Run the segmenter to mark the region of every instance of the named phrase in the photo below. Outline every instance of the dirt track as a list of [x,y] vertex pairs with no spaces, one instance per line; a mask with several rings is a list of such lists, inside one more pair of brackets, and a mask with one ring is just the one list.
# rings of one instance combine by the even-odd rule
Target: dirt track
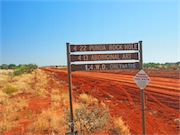
[[[74,97],[83,92],[88,93],[99,99],[104,101],[110,108],[111,114],[114,116],[122,116],[123,118],[130,127],[132,134],[141,134],[141,105],[140,90],[136,85],[133,80],[134,75],[128,75],[113,73],[88,72],[87,72],[72,72],[73,91]],[[146,108],[145,112],[146,116],[146,130],[147,134],[179,134],[179,126],[180,122],[179,109],[180,83],[180,79],[175,79],[171,78],[151,77],[151,81],[145,89],[145,100]],[[56,73],[54,77],[58,80],[56,81],[63,80],[67,81],[67,70],[45,69]]]

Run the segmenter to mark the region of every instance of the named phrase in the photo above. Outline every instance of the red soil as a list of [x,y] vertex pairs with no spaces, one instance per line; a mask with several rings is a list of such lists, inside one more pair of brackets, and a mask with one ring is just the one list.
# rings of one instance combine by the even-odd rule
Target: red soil
[[[73,96],[76,98],[80,93],[84,92],[90,94],[98,99],[104,101],[108,105],[113,116],[121,116],[126,122],[129,126],[132,134],[142,134],[141,123],[141,102],[140,91],[136,84],[134,83],[133,78],[138,71],[134,70],[122,70],[124,71],[109,72],[111,71],[103,72],[72,72]],[[146,134],[180,134],[179,130],[180,118],[179,111],[180,87],[179,70],[169,70],[165,71],[161,70],[146,70],[146,73],[151,77],[151,81],[145,89],[145,102],[146,108],[145,112],[146,126]],[[67,70],[47,69],[42,69],[48,72],[56,72],[55,77],[57,81],[63,80],[67,82]]]
[[[129,126],[132,134],[141,134],[141,102],[140,91],[136,84],[134,83],[133,79],[134,75],[139,71],[136,70],[124,70],[120,71],[114,71],[92,72],[72,72],[73,97],[76,98],[79,94],[84,92],[93,96],[100,100],[105,102],[109,106],[112,116],[121,116]],[[179,130],[180,120],[179,110],[180,104],[179,100],[180,92],[180,87],[179,70],[145,70],[147,74],[151,77],[151,81],[145,89],[145,100],[146,108],[145,112],[146,122],[146,134],[166,134],[170,135],[173,134],[177,135],[180,134]],[[24,97],[28,99],[28,108],[25,110],[19,113],[20,117],[17,127],[11,130],[4,133],[4,135],[18,134],[27,133],[29,126],[34,122],[33,118],[29,119],[27,115],[32,113],[34,117],[42,112],[42,110],[48,108],[50,105],[50,98],[42,98],[25,93],[17,96]],[[67,69],[61,70],[47,68],[42,69],[50,76],[49,86],[49,90],[58,88],[67,89]],[[0,112],[4,109],[0,107]],[[66,82],[62,84],[62,80]],[[10,98],[18,98],[13,96]],[[64,108],[60,108],[60,112],[61,110]],[[38,134],[44,134],[43,132]]]

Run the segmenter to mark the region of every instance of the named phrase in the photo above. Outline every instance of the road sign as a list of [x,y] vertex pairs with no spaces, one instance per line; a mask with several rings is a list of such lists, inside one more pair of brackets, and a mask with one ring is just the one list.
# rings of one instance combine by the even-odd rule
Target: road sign
[[[69,56],[71,68],[71,71],[88,70],[106,70],[125,69],[140,69],[141,66],[140,61],[140,56],[142,55],[138,55],[143,51],[141,51],[139,43],[123,43],[119,44],[74,44],[70,44],[68,53],[70,54]],[[87,63],[89,61],[96,61],[96,63],[91,64]],[[90,54],[82,54],[82,52],[88,52],[88,51],[92,53]],[[84,64],[80,63],[71,63],[74,62],[82,62],[80,61],[84,61]],[[132,61],[124,61],[126,60],[136,60],[133,64]],[[102,61],[107,61],[106,64],[102,64],[101,65]],[[112,51],[118,51],[118,53],[112,53]],[[99,54],[96,54],[95,51],[99,51]],[[106,51],[110,51],[107,53],[102,53]],[[116,63],[112,61],[118,61],[119,63],[116,62]],[[131,51],[127,53],[124,52],[127,51]],[[75,53],[72,52],[77,52]],[[120,52],[121,50],[121,54]],[[138,59],[138,63],[137,61]]]
[[84,71],[97,70],[111,70],[126,69],[139,69],[140,65],[138,62],[134,62],[136,63],[112,63],[108,64],[110,63],[98,64],[76,64],[78,65],[72,64],[71,67],[71,71],[82,71],[80,70]]
[[71,55],[71,62],[80,61],[98,61],[113,60],[138,60],[138,53],[121,53],[117,54],[116,53],[112,54],[93,54],[77,55]]
[[[80,71],[101,70],[107,70],[126,69],[143,69],[142,45],[142,41],[139,41],[139,43],[135,43],[115,44],[82,44],[84,45],[76,44],[71,44],[67,43],[67,54],[68,74],[69,93],[70,101],[70,111],[71,133],[74,133],[74,124],[72,100],[71,78],[71,72],[74,71]],[[140,88],[141,89],[142,101],[142,134],[145,134],[145,116],[144,109],[145,111],[144,100],[144,92],[143,90],[149,82],[151,80],[143,70],[141,70],[134,78],[134,80]],[[105,51],[111,51],[113,52],[117,50],[119,54],[104,54]],[[96,63],[90,64],[86,62],[89,61],[96,61]],[[119,63],[113,63],[112,60],[118,60]],[[123,60],[133,60],[136,62],[128,61],[124,62]],[[92,52],[88,54],[83,53],[81,52]],[[107,61],[106,63],[102,64],[102,61]],[[95,51],[99,53],[100,54],[94,54]],[[83,64],[78,61],[84,61]],[[77,60],[77,64],[73,63],[71,62],[76,62]],[[119,53],[121,51],[123,53]],[[128,50],[128,53],[124,53],[127,52]]]
[[150,81],[150,77],[146,74],[144,70],[140,70],[134,77],[133,79],[140,89],[143,90]]
[[70,52],[80,52],[95,51],[112,51],[127,50],[138,50],[138,43],[128,43],[124,44],[91,44],[75,45],[71,44],[70,47]]

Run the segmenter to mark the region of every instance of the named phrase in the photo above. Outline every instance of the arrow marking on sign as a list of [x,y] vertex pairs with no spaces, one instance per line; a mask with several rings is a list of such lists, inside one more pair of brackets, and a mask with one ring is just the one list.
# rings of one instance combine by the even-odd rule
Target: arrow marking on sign
[[77,52],[77,47],[76,46],[73,48],[75,52],[76,50]]
[[81,54],[78,58],[79,61],[81,61]]

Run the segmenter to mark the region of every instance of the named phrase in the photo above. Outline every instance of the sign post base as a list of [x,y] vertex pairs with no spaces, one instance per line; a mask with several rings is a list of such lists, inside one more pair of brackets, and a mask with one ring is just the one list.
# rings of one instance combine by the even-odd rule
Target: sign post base
[[76,131],[74,132],[65,133],[65,135],[78,135],[78,132]]

